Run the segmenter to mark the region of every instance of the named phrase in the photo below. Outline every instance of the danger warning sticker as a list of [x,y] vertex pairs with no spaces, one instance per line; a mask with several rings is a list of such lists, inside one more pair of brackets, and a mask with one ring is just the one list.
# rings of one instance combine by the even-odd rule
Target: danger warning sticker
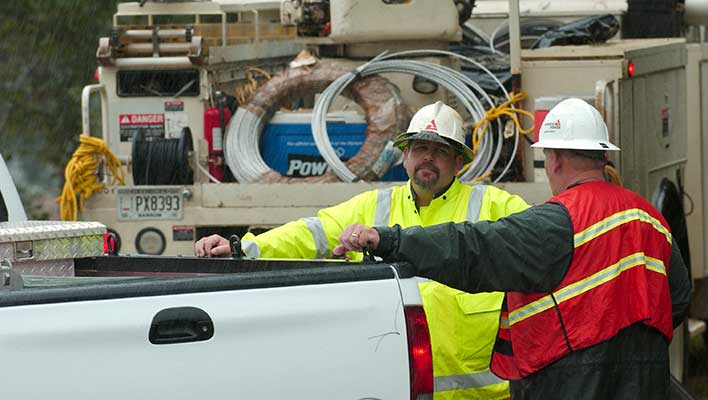
[[165,118],[164,114],[119,114],[119,121],[120,141],[131,141],[132,139],[138,131],[142,131],[145,137],[158,137],[163,138],[165,135]]

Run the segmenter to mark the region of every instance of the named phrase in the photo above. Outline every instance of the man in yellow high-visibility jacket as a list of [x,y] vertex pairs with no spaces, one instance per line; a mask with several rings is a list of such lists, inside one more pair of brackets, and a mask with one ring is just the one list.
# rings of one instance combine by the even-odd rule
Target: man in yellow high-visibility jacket
[[[447,222],[494,220],[528,208],[527,204],[519,197],[492,186],[480,185],[471,186],[460,183],[456,176],[458,170],[473,159],[473,152],[464,142],[463,121],[459,114],[449,106],[438,102],[422,108],[415,114],[406,133],[399,135],[395,144],[404,151],[404,166],[410,178],[408,184],[362,193],[343,203],[319,211],[317,216],[294,221],[259,235],[247,234],[242,239],[243,249],[247,256],[265,258],[322,258],[331,256],[339,235],[349,224],[358,223],[369,225],[429,226]],[[509,397],[508,382],[500,379],[490,372],[489,365],[498,326],[503,293],[466,294],[433,281],[419,284],[429,325],[433,357],[435,400],[470,399],[505,399]],[[196,241],[195,252],[197,256],[230,256],[230,246],[226,239],[216,234]]]

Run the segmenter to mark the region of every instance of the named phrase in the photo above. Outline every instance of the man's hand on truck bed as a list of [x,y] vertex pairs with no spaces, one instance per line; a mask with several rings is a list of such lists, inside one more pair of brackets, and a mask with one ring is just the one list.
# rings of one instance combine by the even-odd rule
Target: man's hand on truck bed
[[195,255],[199,257],[213,257],[230,256],[231,254],[230,244],[228,240],[218,235],[215,234],[210,236],[199,239],[195,244],[194,251],[195,249]]
[[366,248],[369,249],[376,249],[378,246],[380,238],[378,232],[374,229],[365,225],[359,224],[351,224],[338,237],[340,244],[333,249],[334,256],[341,256],[347,251],[361,251]]

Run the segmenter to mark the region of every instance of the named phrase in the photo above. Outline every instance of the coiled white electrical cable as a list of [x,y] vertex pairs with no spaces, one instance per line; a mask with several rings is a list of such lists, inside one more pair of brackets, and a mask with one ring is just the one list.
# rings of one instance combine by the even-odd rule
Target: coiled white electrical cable
[[[359,76],[387,73],[401,73],[422,76],[446,88],[457,97],[468,112],[473,121],[478,121],[484,118],[486,108],[495,106],[494,102],[478,84],[457,70],[441,65],[423,61],[405,60],[396,60],[391,58],[427,55],[440,55],[451,56],[472,64],[481,69],[492,77],[502,89],[508,99],[509,95],[499,80],[487,69],[477,62],[461,55],[447,51],[433,50],[413,50],[386,55],[382,55],[337,79],[321,94],[313,110],[312,129],[314,139],[320,153],[340,179],[350,182],[358,179],[337,156],[330,143],[326,128],[326,113],[333,99],[344,90],[346,86]],[[484,135],[472,164],[461,177],[465,182],[487,174],[492,170],[500,156],[503,143],[503,127],[497,123],[498,139],[495,147],[491,135]],[[514,150],[507,165],[494,182],[498,182],[508,169],[512,162],[518,145],[518,130],[515,134]],[[481,99],[487,103],[488,107],[483,106]],[[491,125],[486,129],[492,130]]]
[[[470,87],[463,83],[464,76],[459,72],[440,65],[420,61],[404,60],[382,60],[370,63],[357,70],[359,75],[364,76],[383,73],[407,73],[424,76],[440,85],[445,87],[459,98],[467,110],[474,119],[478,120],[484,117],[484,108],[474,94]],[[322,93],[314,107],[313,113],[312,130],[314,138],[320,153],[330,166],[335,174],[341,179],[349,182],[357,180],[357,176],[353,174],[337,156],[329,143],[324,116],[332,100],[344,89],[347,84],[356,78],[358,73],[354,72],[341,77],[334,82]],[[491,139],[486,135],[481,146],[483,155],[491,143]],[[481,158],[474,160],[479,164]],[[475,164],[470,169],[476,169]]]
[[227,132],[225,150],[225,160],[238,182],[244,183],[255,182],[259,180],[261,176],[270,170],[262,158],[259,151],[259,140],[264,124],[262,117],[255,114],[244,107],[239,107],[230,122]]
[[[491,72],[475,61],[455,53],[438,50],[413,50],[387,55],[383,54],[349,73],[339,77],[321,94],[313,110],[312,119],[312,133],[320,153],[338,177],[347,183],[360,179],[349,170],[336,154],[330,142],[326,127],[326,113],[334,98],[338,95],[354,80],[360,76],[388,73],[401,73],[422,76],[446,88],[460,100],[474,122],[484,118],[485,110],[495,105],[489,95],[477,84],[459,71],[431,62],[411,60],[399,60],[391,58],[427,55],[442,55],[455,57],[478,67],[494,79],[509,99],[509,95],[501,83]],[[261,156],[259,150],[259,139],[266,122],[263,115],[258,115],[241,106],[232,118],[227,131],[225,147],[225,159],[235,178],[241,183],[258,182],[270,169]],[[492,137],[491,125],[487,128],[490,134],[484,134],[473,162],[461,177],[464,182],[489,173],[499,159],[503,142],[503,127],[497,123],[497,142],[495,147]],[[494,182],[498,182],[508,169],[512,162],[518,145],[518,132],[516,132],[514,150],[506,167]],[[485,106],[480,99],[484,100]]]
[[[481,70],[491,77],[493,81],[497,83],[507,100],[511,100],[511,96],[499,79],[490,71],[480,63],[470,58],[457,53],[441,50],[411,50],[397,53],[398,56],[404,56],[432,54],[445,55],[453,57],[473,65]],[[493,182],[496,183],[500,181],[506,173],[513,162],[519,146],[520,133],[516,124],[514,124],[513,132],[514,138],[514,145],[508,161],[503,170]],[[469,170],[460,178],[465,181],[473,180],[478,175],[473,175]],[[493,161],[490,170],[494,167],[498,159],[498,155]],[[503,143],[499,143],[499,148],[499,154],[500,154]],[[513,104],[510,107],[515,108]]]

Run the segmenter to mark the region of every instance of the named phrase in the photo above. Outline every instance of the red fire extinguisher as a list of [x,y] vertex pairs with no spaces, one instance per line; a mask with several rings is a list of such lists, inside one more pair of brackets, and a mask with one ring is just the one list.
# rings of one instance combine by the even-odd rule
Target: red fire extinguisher
[[224,167],[223,139],[226,125],[228,124],[232,115],[230,110],[225,105],[225,98],[220,92],[216,92],[216,106],[205,110],[204,119],[204,137],[208,144],[208,169],[210,174],[219,181],[223,181]]

